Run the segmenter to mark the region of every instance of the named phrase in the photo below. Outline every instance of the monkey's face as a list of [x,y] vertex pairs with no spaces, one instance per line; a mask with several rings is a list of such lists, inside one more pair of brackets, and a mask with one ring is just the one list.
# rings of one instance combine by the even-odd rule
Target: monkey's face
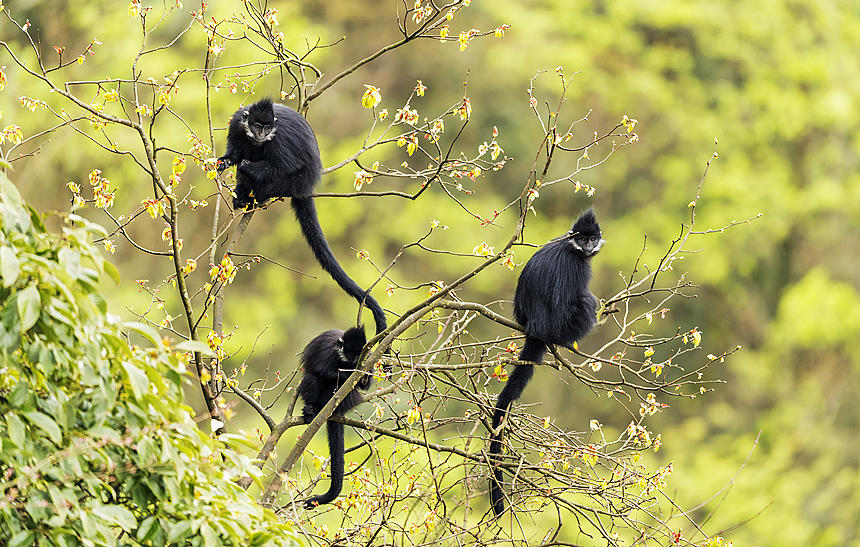
[[575,233],[570,237],[569,241],[574,250],[579,253],[585,258],[589,258],[595,255],[602,247],[605,241],[601,236],[600,232],[595,233]]
[[276,118],[271,110],[262,113],[256,112],[250,112],[247,110],[243,112],[242,124],[246,134],[252,143],[259,146],[273,138],[277,129],[274,125]]
[[589,258],[597,253],[605,242],[595,215],[593,209],[588,209],[577,219],[568,235],[568,240],[574,250],[585,258]]

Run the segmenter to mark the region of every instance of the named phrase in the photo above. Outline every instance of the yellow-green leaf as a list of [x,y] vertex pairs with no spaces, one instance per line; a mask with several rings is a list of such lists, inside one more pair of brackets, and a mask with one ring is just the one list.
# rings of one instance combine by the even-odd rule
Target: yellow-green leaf
[[40,312],[40,298],[39,293],[35,286],[30,285],[18,294],[17,302],[17,306],[20,322],[20,330],[23,333],[30,329],[38,320]]
[[91,508],[92,513],[111,524],[116,525],[125,530],[131,530],[136,526],[137,522],[133,514],[127,508],[117,505],[97,505]]
[[0,275],[2,275],[3,285],[4,289],[10,287],[17,279],[20,272],[19,261],[13,249],[7,246],[2,246],[0,249]]
[[19,447],[23,447],[26,436],[26,426],[16,414],[9,412],[6,417],[6,421],[10,438],[15,445]]
[[62,435],[59,427],[54,420],[45,414],[35,411],[23,412],[23,415],[33,424],[41,429],[47,434],[51,441],[56,444],[60,444],[62,440]]

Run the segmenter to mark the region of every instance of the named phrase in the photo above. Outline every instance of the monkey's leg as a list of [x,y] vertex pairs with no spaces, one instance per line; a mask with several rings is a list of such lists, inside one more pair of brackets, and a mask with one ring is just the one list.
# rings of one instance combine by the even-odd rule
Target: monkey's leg
[[234,189],[235,196],[233,199],[233,206],[234,210],[243,210],[249,204],[253,203],[254,199],[251,195],[253,188],[243,180],[239,180]]
[[317,413],[316,409],[310,404],[305,404],[303,408],[302,414],[306,424],[310,424],[316,415]]
[[237,172],[242,174],[244,178],[252,181],[254,192],[254,198],[258,203],[262,203],[274,196],[271,192],[273,186],[277,186],[278,174],[271,166],[270,162],[262,161],[252,162],[244,159],[239,165]]

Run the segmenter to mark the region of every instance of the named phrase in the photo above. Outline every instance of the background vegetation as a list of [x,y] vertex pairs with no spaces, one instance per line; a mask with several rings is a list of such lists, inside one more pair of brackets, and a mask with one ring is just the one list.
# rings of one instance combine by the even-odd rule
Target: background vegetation
[[[425,97],[412,99],[422,116],[446,110],[468,91],[473,112],[456,148],[474,152],[496,126],[507,163],[500,172],[489,170],[454,193],[472,211],[487,219],[523,187],[542,134],[525,90],[538,69],[550,72],[537,80],[538,109],[545,114],[544,100],[557,99],[556,66],[572,78],[565,107],[567,122],[589,116],[576,135],[580,143],[613,127],[625,115],[636,119],[639,141],[574,179],[595,189],[591,198],[569,181],[541,189],[526,232],[527,241],[538,244],[566,231],[579,210],[594,204],[608,243],[596,261],[592,292],[605,299],[621,288],[648,234],[643,263],[656,265],[685,218],[716,136],[721,144],[698,208],[697,226],[716,229],[762,214],[752,223],[696,240],[693,252],[674,265],[698,285],[696,300],[673,299],[663,334],[697,328],[707,353],[744,347],[704,378],[725,380],[698,398],[670,400],[671,408],[652,417],[649,427],[663,435],[654,465],[675,464],[668,488],[681,509],[738,545],[860,545],[860,472],[857,460],[860,310],[857,256],[859,232],[860,76],[860,13],[852,2],[757,2],[740,6],[730,2],[475,1],[451,23],[452,32],[512,25],[502,38],[473,39],[463,52],[456,41],[417,40],[368,64],[313,102],[306,113],[320,141],[324,165],[331,166],[359,150],[373,115],[359,104],[367,83],[379,88],[392,117],[420,80],[429,87]],[[283,203],[257,214],[238,245],[241,252],[261,255],[317,277],[298,275],[266,261],[237,276],[224,303],[230,369],[246,362],[253,378],[293,372],[297,353],[318,331],[352,322],[353,304],[321,274]],[[427,245],[469,255],[483,242],[501,249],[508,232],[477,221],[439,190],[412,202],[393,197],[317,199],[322,225],[344,268],[363,286],[375,281],[378,271],[346,249],[365,250],[375,265],[384,268],[402,245],[421,237],[435,219],[450,230],[436,230]],[[134,210],[151,184],[127,158],[110,154],[67,128],[14,150],[2,146],[24,196],[41,210],[69,210],[68,180],[84,186],[89,172],[99,168],[117,189],[114,209]],[[127,77],[140,42],[135,18],[110,2],[9,4],[19,24],[28,19],[46,57],[54,44],[66,47],[72,60],[96,37],[101,42],[68,79]],[[271,2],[289,46],[301,51],[306,43],[336,44],[314,51],[313,63],[332,76],[399,37],[394,15],[411,5],[333,0],[328,2]],[[631,419],[622,406],[547,369],[525,393],[535,415],[552,416],[559,428],[587,431],[591,418],[621,431]],[[147,256],[116,236],[113,256],[123,282],[104,285],[112,311],[132,318],[160,304],[152,293],[173,270],[169,260]],[[3,127],[14,122],[27,138],[50,126],[42,109],[30,114],[17,101],[21,95],[55,103],[42,83],[24,73],[1,51],[7,81],[0,97]],[[405,287],[437,280],[451,281],[477,264],[476,258],[424,252],[404,255],[397,263],[396,282]],[[276,73],[260,79],[235,78],[225,69],[215,79],[224,86],[210,97],[214,127],[221,127],[245,96],[277,95],[283,89]],[[187,38],[141,62],[145,75],[168,76],[175,68],[205,62],[207,37],[197,27]],[[169,104],[188,125],[205,134],[208,113],[201,106],[202,73],[189,74]],[[478,302],[510,298],[518,272],[495,266],[458,296]],[[385,307],[399,313],[417,303],[427,292],[396,289],[387,297],[385,279],[373,290]],[[185,246],[198,249],[208,242],[211,214],[184,219]],[[351,192],[358,167],[348,166],[324,176],[320,192]],[[164,146],[187,152],[187,127],[177,118],[160,126]],[[189,169],[184,179],[194,199],[216,203],[204,171]],[[129,234],[144,246],[165,250],[160,227],[139,223],[129,226]],[[195,6],[187,5],[152,37],[153,46],[182,30]],[[393,144],[362,159],[365,169],[376,160],[395,166],[412,158]],[[378,178],[363,190],[417,192],[419,181]],[[1,36],[16,50],[25,51],[24,36],[5,20]],[[247,407],[238,406],[235,424],[253,431],[262,423]],[[180,303],[165,293],[165,309],[147,317],[180,316]],[[242,8],[222,2],[206,14],[219,19]],[[568,526],[561,538],[578,543],[598,542]],[[251,62],[228,46],[219,64]],[[578,154],[557,159],[558,171],[575,171]],[[110,133],[121,148],[134,148],[134,135]],[[478,338],[497,331],[478,320],[470,328]],[[224,131],[214,132],[215,156],[224,146]],[[595,347],[604,340],[599,331],[582,346]],[[193,275],[206,281],[206,257]],[[521,264],[532,251],[518,248],[515,261]],[[188,397],[203,410],[197,390],[188,390]],[[497,223],[509,228],[514,217],[502,215]],[[91,216],[110,226],[99,210]]]

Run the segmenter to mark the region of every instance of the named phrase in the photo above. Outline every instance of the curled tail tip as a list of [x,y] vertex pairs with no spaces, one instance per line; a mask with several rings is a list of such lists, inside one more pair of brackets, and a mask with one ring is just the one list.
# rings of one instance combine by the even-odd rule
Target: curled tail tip
[[329,497],[325,495],[318,495],[304,501],[304,505],[305,509],[312,509],[331,502],[336,498],[329,499]]
[[361,300],[364,306],[370,310],[373,316],[376,327],[376,334],[379,334],[387,328],[387,319],[384,311],[376,299],[370,294],[370,290],[366,290]]

